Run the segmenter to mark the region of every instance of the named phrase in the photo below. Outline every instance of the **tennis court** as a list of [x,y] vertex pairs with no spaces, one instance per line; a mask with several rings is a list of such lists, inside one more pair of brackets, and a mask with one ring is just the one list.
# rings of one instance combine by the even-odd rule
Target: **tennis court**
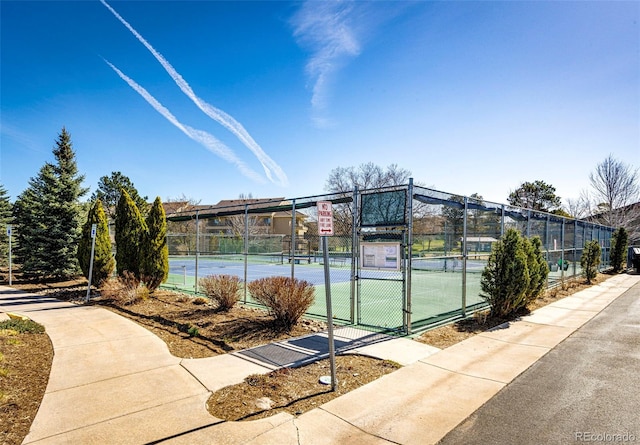
[[[602,249],[601,268],[607,268],[612,228],[589,222],[487,201],[477,197],[466,197],[417,186],[411,181],[407,184],[372,189],[288,199],[283,198],[230,201],[213,206],[195,206],[177,212],[167,219],[175,223],[175,232],[166,236],[171,258],[167,286],[198,294],[198,280],[207,276],[224,274],[236,276],[245,282],[272,276],[291,277],[311,283],[315,288],[315,301],[306,315],[326,318],[324,252],[328,254],[333,316],[337,322],[381,329],[391,329],[411,333],[414,328],[432,325],[444,320],[467,315],[487,305],[480,296],[482,272],[495,245],[507,230],[515,229],[528,238],[538,237],[550,270],[548,285],[552,286],[580,273],[579,260],[585,242],[597,239]],[[332,236],[321,236],[318,206],[329,202],[332,206]],[[245,285],[240,298],[243,302],[252,303]],[[352,269],[353,254],[358,267]]]
[[[329,262],[333,317],[339,323],[351,323],[353,306],[353,319],[358,325],[395,329],[403,326],[403,302],[402,274],[398,271],[360,270],[358,284],[360,297],[351,305],[351,264],[345,261]],[[436,319],[460,310],[462,295],[461,262],[450,258],[413,259],[411,303],[412,319],[417,320]],[[295,278],[313,283],[315,290],[315,301],[306,313],[311,316],[326,317],[326,300],[323,258],[311,256],[293,265]],[[291,277],[292,267],[287,256],[278,253],[247,256],[246,278],[248,282],[258,279],[273,276]],[[244,254],[227,254],[202,256],[198,258],[198,279],[211,275],[227,274],[245,279]],[[191,292],[195,291],[196,269],[195,257],[178,256],[170,258],[170,274],[166,285]],[[485,303],[480,296],[480,273],[485,263],[481,261],[467,261],[467,307]],[[247,293],[246,302],[253,303],[251,296]]]

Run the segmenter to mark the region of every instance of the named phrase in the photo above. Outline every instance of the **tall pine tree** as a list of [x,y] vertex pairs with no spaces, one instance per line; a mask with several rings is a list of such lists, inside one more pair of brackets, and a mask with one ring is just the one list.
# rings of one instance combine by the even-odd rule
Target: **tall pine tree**
[[123,189],[117,204],[115,220],[116,264],[117,272],[119,276],[123,277],[125,271],[130,272],[136,279],[141,280],[141,249],[147,229],[146,224],[142,216],[135,203],[131,198],[127,191]]
[[166,238],[167,226],[165,212],[160,198],[158,196],[154,202],[148,215],[146,220],[147,230],[142,250],[142,273],[144,282],[150,291],[157,289],[168,277],[168,249]]
[[613,233],[611,240],[611,245],[610,264],[615,274],[626,270],[628,242],[628,234],[624,227],[621,227]]
[[17,261],[21,263],[23,274],[40,278],[68,278],[74,276],[79,272],[76,253],[80,232],[80,218],[81,206],[79,199],[88,191],[81,186],[84,176],[79,175],[69,132],[63,127],[56,141],[53,151],[56,163],[46,163],[41,169],[38,176],[29,180],[29,186],[18,198],[14,207],[14,220],[17,227],[17,246],[16,253]]
[[94,260],[91,281],[93,285],[99,287],[103,281],[109,277],[115,268],[115,261],[112,254],[111,242],[109,234],[107,218],[100,200],[96,200],[89,211],[86,223],[82,226],[82,234],[78,246],[78,261],[84,276],[88,277],[90,267],[92,242],[91,233],[92,224],[96,224],[96,228],[94,252]]

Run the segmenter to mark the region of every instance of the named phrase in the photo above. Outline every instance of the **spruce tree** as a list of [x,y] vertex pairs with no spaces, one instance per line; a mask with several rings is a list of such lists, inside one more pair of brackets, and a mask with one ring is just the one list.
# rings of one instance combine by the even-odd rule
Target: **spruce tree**
[[115,215],[117,204],[121,195],[121,189],[126,190],[130,197],[135,203],[143,217],[148,211],[147,196],[141,197],[133,183],[127,176],[119,172],[112,172],[110,176],[102,176],[99,180],[97,189],[91,197],[91,201],[98,199],[102,201],[104,210],[108,218],[115,219]]
[[88,277],[90,266],[92,241],[91,234],[92,225],[96,223],[96,228],[94,252],[94,258],[91,283],[99,288],[103,281],[109,277],[115,268],[115,261],[112,254],[111,242],[109,234],[107,218],[100,200],[96,200],[89,211],[86,222],[82,228],[82,234],[78,246],[78,260],[84,276]]
[[146,220],[147,230],[142,250],[142,274],[143,280],[150,291],[153,291],[159,287],[162,282],[166,281],[169,267],[168,262],[168,249],[166,238],[167,226],[165,212],[160,198],[157,197],[152,206]]
[[626,268],[628,241],[628,232],[622,227],[621,227],[613,233],[611,240],[611,251],[610,262],[614,273],[618,273],[622,271]]
[[8,242],[7,227],[12,221],[12,207],[6,190],[2,184],[0,184],[0,264],[3,266],[8,266]]
[[69,133],[63,128],[57,139],[53,152],[56,162],[44,164],[37,177],[30,179],[29,186],[17,199],[13,209],[14,221],[16,225],[16,261],[20,263],[25,275],[40,278],[68,278],[76,275],[79,271],[76,255],[77,245],[80,234],[80,221],[81,205],[78,199],[87,192],[81,185],[84,177],[79,175]]
[[501,240],[494,244],[494,248],[482,273],[481,281],[482,297],[490,304],[492,315],[502,317],[509,315],[526,305],[526,293],[529,287],[530,281],[527,259],[521,235],[516,229],[509,229]]
[[45,198],[49,204],[47,206],[49,220],[47,237],[49,237],[49,268],[48,273],[57,278],[65,278],[75,276],[79,271],[76,255],[81,223],[80,218],[81,210],[80,197],[87,193],[87,189],[82,187],[84,176],[78,174],[78,169],[69,133],[63,127],[53,151],[56,161],[53,165],[54,179],[55,177],[54,187],[47,189]]
[[115,225],[116,257],[116,266],[118,275],[123,277],[125,271],[131,272],[136,279],[141,280],[141,247],[147,230],[145,222],[140,213],[136,205],[127,192],[123,189],[116,208]]

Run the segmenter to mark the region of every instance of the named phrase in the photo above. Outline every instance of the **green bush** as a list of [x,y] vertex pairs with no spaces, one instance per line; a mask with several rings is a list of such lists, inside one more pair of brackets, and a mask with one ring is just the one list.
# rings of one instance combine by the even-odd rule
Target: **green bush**
[[266,278],[258,279],[248,283],[248,288],[251,295],[256,301],[266,306],[274,317],[276,326],[285,330],[290,331],[291,329],[314,302],[314,288],[312,284],[306,281],[287,277],[268,277]]
[[505,317],[526,306],[527,302],[527,295],[530,290],[531,281],[529,272],[527,252],[525,250],[525,244],[522,237],[516,229],[509,229],[500,241],[496,242],[482,275],[481,281],[482,297],[491,305],[491,315],[499,317]]
[[167,230],[166,215],[161,201],[158,196],[154,202],[148,215],[146,221],[146,230],[142,238],[143,242],[141,248],[141,276],[148,289],[152,292],[159,287],[162,282],[166,281],[169,269],[167,240],[166,236]]
[[115,222],[116,260],[116,266],[117,272],[120,277],[124,277],[125,270],[132,273],[136,279],[141,280],[141,249],[147,229],[145,221],[135,203],[123,188],[117,204]]
[[531,239],[523,238],[523,244],[527,258],[527,264],[530,280],[525,299],[527,304],[533,302],[545,289],[549,272],[549,268],[542,252],[542,243],[539,237],[535,237]]
[[618,273],[626,269],[626,265],[628,244],[628,234],[625,229],[621,227],[613,233],[611,241],[611,253],[610,262],[614,273]]
[[40,334],[45,332],[45,327],[31,320],[10,319],[8,320],[4,320],[0,322],[0,330],[10,330],[15,331],[19,333],[29,333]]
[[112,274],[115,268],[115,260],[112,254],[111,242],[109,234],[107,217],[100,200],[98,198],[92,206],[88,213],[87,220],[82,228],[82,235],[79,241],[77,251],[78,261],[84,276],[88,277],[90,267],[91,255],[91,248],[93,241],[91,237],[91,226],[96,223],[96,228],[94,252],[94,258],[91,283],[97,287]]
[[216,302],[219,308],[224,311],[227,311],[233,307],[238,300],[238,294],[240,290],[240,281],[239,277],[230,275],[210,275],[199,280],[199,286],[210,299]]
[[586,279],[588,284],[597,276],[599,266],[601,258],[601,249],[597,240],[591,240],[586,243],[581,258],[580,263],[582,268],[582,272]]

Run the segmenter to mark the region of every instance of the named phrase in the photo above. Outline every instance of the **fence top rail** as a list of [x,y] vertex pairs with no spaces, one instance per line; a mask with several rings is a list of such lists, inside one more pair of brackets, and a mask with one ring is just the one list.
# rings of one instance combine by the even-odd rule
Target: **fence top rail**
[[[167,220],[176,222],[197,219],[206,219],[245,214],[262,214],[267,213],[290,212],[304,209],[316,206],[318,201],[329,201],[335,204],[351,203],[356,192],[361,195],[388,191],[403,190],[408,190],[412,183],[381,187],[348,191],[295,198],[271,198],[227,200],[220,201],[217,205],[197,206],[167,214]],[[614,228],[602,225],[594,221],[582,220],[537,210],[515,207],[510,205],[491,202],[478,198],[444,192],[415,185],[413,189],[413,199],[429,204],[454,206],[471,210],[482,210],[497,213],[502,213],[509,218],[517,220],[547,220],[555,222],[576,222],[583,225],[611,230]]]

